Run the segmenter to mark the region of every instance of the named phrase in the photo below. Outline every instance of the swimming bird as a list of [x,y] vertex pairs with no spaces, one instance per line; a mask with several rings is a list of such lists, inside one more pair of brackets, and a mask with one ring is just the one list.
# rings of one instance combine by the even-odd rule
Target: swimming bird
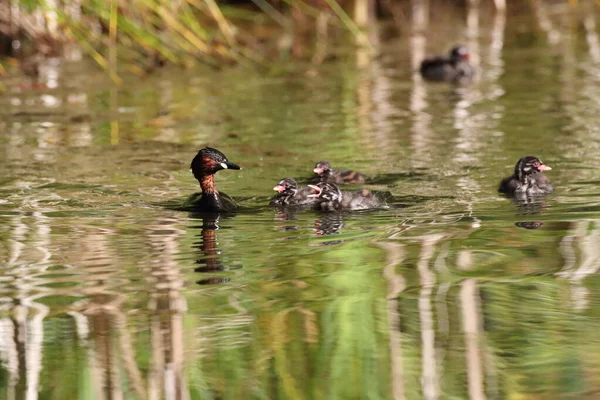
[[199,201],[194,206],[202,211],[217,212],[232,211],[238,208],[233,199],[217,190],[214,181],[214,174],[219,171],[224,169],[241,170],[242,168],[228,160],[224,154],[215,148],[207,147],[201,149],[191,162],[191,169],[194,176],[198,181],[202,190],[202,195]]
[[278,184],[272,189],[278,192],[271,200],[270,205],[275,206],[294,206],[309,205],[315,203],[316,199],[310,196],[314,191],[310,188],[305,186],[303,187],[299,187],[296,181],[291,178],[284,178],[278,182]]
[[309,195],[317,200],[314,206],[315,209],[325,211],[360,210],[384,207],[386,206],[375,194],[366,189],[358,191],[343,191],[336,185],[332,183],[325,183],[323,182],[316,185],[307,185],[313,190],[313,194]]
[[424,79],[435,81],[444,81],[460,83],[467,83],[475,74],[475,68],[469,62],[469,51],[463,46],[455,46],[450,52],[449,57],[436,57],[423,60],[420,66],[420,72]]
[[511,196],[520,197],[532,196],[552,193],[554,189],[551,183],[542,172],[552,169],[536,157],[532,156],[521,157],[517,163],[513,175],[503,179],[500,184],[498,191]]
[[340,184],[360,184],[365,182],[365,176],[359,172],[348,170],[342,170],[332,169],[330,163],[326,161],[320,161],[315,166],[313,170],[315,174],[311,180],[314,183],[322,182]]

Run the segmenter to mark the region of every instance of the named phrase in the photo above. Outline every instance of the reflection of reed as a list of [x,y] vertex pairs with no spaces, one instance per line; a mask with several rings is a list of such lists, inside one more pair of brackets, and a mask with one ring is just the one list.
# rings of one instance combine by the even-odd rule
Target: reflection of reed
[[[412,12],[412,25],[413,35],[424,35],[428,25],[429,21],[429,0],[411,0]],[[418,63],[424,58],[420,57],[417,63],[415,66],[415,61],[413,58],[413,68],[418,67]],[[421,54],[422,57],[424,54]]]
[[504,71],[504,64],[502,58],[502,53],[504,46],[504,38],[506,22],[506,14],[502,12],[497,12],[494,17],[491,33],[490,47],[488,51],[487,67],[485,72],[492,87],[492,93],[499,95],[504,93],[502,89],[497,82],[503,73]]
[[[449,276],[450,272],[446,264],[446,260],[448,256],[450,244],[448,241],[440,245],[440,250],[434,262],[434,267],[437,273],[441,277],[436,294],[436,310],[438,331],[445,336],[449,335],[450,329],[450,320],[447,299],[447,295],[452,283],[452,282]],[[445,359],[445,351],[443,346],[440,346],[440,359]]]
[[[561,83],[560,100],[564,105],[576,103],[576,93],[578,92],[576,84],[577,76],[577,72],[579,65],[576,55],[576,44],[577,36],[568,30],[560,43],[561,65],[559,78]],[[566,13],[561,17],[564,19],[563,24],[568,27],[570,16]]]
[[85,229],[85,235],[81,238],[79,252],[73,257],[72,264],[85,266],[86,272],[95,278],[90,280],[85,290],[88,299],[75,304],[79,307],[78,311],[86,320],[89,331],[89,341],[83,342],[87,345],[89,365],[91,372],[92,387],[99,398],[124,399],[120,377],[119,364],[121,352],[117,349],[116,340],[118,334],[123,333],[115,328],[115,316],[119,311],[125,299],[124,295],[112,290],[106,283],[114,279],[115,271],[112,267],[117,261],[109,247],[108,240],[114,232],[107,229],[97,229],[90,227]]
[[[169,111],[173,102],[173,82],[170,80],[162,80],[157,84],[159,85],[158,92],[159,94],[158,99],[161,112],[165,112],[169,113]],[[170,123],[165,123],[163,124],[157,124],[156,128],[159,132],[155,139],[166,142],[177,141],[179,132],[174,129]]]
[[421,240],[421,251],[417,267],[420,279],[419,306],[419,313],[421,326],[422,358],[422,378],[423,398],[429,400],[439,398],[439,378],[437,368],[435,349],[435,330],[434,317],[432,309],[431,298],[436,279],[435,275],[429,268],[430,261],[435,252],[435,246],[445,236],[440,233],[417,238]]
[[[479,153],[474,150],[483,146],[478,137],[479,129],[473,125],[473,121],[472,114],[470,110],[476,99],[481,97],[481,94],[470,88],[458,88],[456,93],[460,96],[460,100],[455,103],[454,113],[455,117],[454,127],[459,130],[459,134],[455,159],[470,165],[477,165],[476,159]],[[467,41],[470,56],[469,61],[478,69],[480,62],[480,56],[478,40],[479,34],[479,0],[469,0],[467,14]],[[472,184],[477,185],[474,180],[465,177],[468,181],[463,187],[471,187]],[[479,71],[476,76],[480,75]]]
[[117,331],[120,332],[119,341],[119,348],[124,368],[127,375],[131,382],[132,387],[138,398],[143,399],[147,398],[147,395],[145,387],[143,383],[143,378],[141,372],[137,366],[134,348],[134,343],[128,330],[126,314],[123,312],[118,312],[115,316],[115,321],[114,325]]
[[590,57],[596,64],[600,63],[600,42],[598,38],[598,34],[596,28],[595,16],[594,3],[590,1],[587,5],[589,9],[585,14],[584,19],[584,26],[586,34],[586,41],[588,45],[588,50]]
[[401,263],[404,258],[404,245],[391,242],[381,242],[377,244],[386,251],[387,255],[386,265],[383,270],[383,276],[388,281],[387,308],[389,332],[389,339],[391,366],[392,395],[395,400],[400,400],[405,398],[405,390],[402,349],[402,333],[400,329],[400,315],[398,311],[398,296],[404,289],[406,285],[404,277],[396,274],[395,269]]
[[504,14],[506,9],[506,0],[494,0],[495,5],[498,12],[498,14]]
[[316,22],[316,32],[317,40],[316,38],[315,50],[312,59],[313,64],[321,64],[325,60],[327,53],[327,49],[329,40],[328,35],[328,30],[329,22],[332,16],[330,12],[321,12],[318,16]]
[[560,31],[555,28],[553,23],[548,14],[548,8],[544,0],[532,2],[533,6],[533,10],[536,17],[539,25],[542,30],[546,33],[548,41],[551,45],[557,45],[561,39],[561,35]]
[[[480,301],[476,279],[466,279],[461,284],[461,298],[463,330],[465,336],[466,350],[466,356],[468,379],[469,398],[473,400],[482,400],[486,399],[483,380],[483,371],[481,359],[481,351],[480,346],[483,341],[481,339],[483,330]],[[462,251],[458,254],[457,261],[457,266],[461,269],[466,270],[472,268],[472,254],[468,251]]]
[[7,367],[9,374],[7,392],[12,395],[8,398],[17,398],[36,399],[39,388],[39,376],[42,369],[42,347],[44,335],[43,328],[43,321],[49,310],[47,306],[35,302],[39,296],[31,296],[17,300],[4,311],[12,316],[3,320],[0,329],[1,342],[0,347],[0,356]]
[[[39,389],[39,378],[42,368],[42,354],[44,333],[43,322],[49,311],[47,306],[36,301],[46,295],[44,290],[36,290],[32,282],[32,275],[43,272],[48,268],[51,253],[48,247],[50,230],[47,218],[37,212],[32,214],[32,224],[27,224],[27,219],[17,216],[10,225],[12,229],[11,242],[8,251],[4,273],[5,277],[12,276],[12,302],[6,304],[1,310],[4,314],[11,316],[1,320],[0,327],[0,358],[3,359],[9,373],[7,392],[14,398],[36,399]],[[34,251],[30,252],[26,245],[28,241],[32,242]],[[25,237],[29,232],[32,237]]]
[[[232,349],[244,346],[252,339],[249,335],[239,333],[240,327],[247,326],[254,322],[254,317],[238,302],[237,294],[233,294],[227,298],[229,305],[238,312],[237,314],[213,315],[203,317],[201,322],[197,328],[195,340],[199,345],[198,353],[208,353],[217,349]],[[201,240],[200,244],[201,256],[196,263],[202,265],[194,270],[197,272],[216,272],[231,268],[228,266],[224,266],[220,257],[220,252],[217,246],[217,237],[220,215],[208,214],[199,216],[202,221]],[[197,284],[217,284],[227,282],[229,278],[216,277],[199,280]],[[294,212],[280,214],[278,219],[295,218]]]
[[[385,73],[380,58],[374,55],[380,52],[380,38],[381,32],[372,28],[368,30],[370,47],[363,45],[363,35],[357,36],[356,64],[359,74],[356,84],[357,112],[357,120],[361,134],[367,139],[366,143],[377,143],[377,149],[388,149],[393,148],[392,139],[394,132],[394,128],[389,118],[397,112],[397,108],[391,100],[392,94],[392,80]],[[374,2],[368,1],[362,6],[368,8],[368,15],[372,16]]]
[[[455,151],[457,159],[467,166],[478,165],[482,162],[481,154],[478,150],[486,145],[485,140],[488,136],[483,127],[493,128],[494,123],[487,114],[477,119],[487,124],[474,124],[471,110],[473,103],[485,96],[471,88],[464,88],[459,92],[462,99],[456,102],[454,111],[455,119],[455,128],[459,131],[457,147]],[[481,400],[485,399],[481,361],[478,345],[480,328],[480,314],[476,297],[476,284],[474,279],[467,279],[462,283],[461,294],[463,325],[467,350],[466,354],[469,398],[475,400]],[[480,70],[479,32],[479,0],[469,0],[467,12],[467,42],[471,56],[470,60],[474,66]],[[458,182],[461,192],[467,195],[465,199],[469,216],[473,218],[472,228],[480,228],[481,222],[473,213],[473,201],[480,187],[476,181],[468,177],[461,177]],[[501,70],[492,76],[492,82],[497,81],[501,74],[502,65],[500,59],[504,26],[501,22],[503,13],[498,13],[492,28],[492,35],[493,39],[491,45],[496,50],[489,53],[496,57],[494,67]],[[463,269],[469,267],[470,253],[462,251],[456,264]],[[438,308],[446,312],[441,315],[448,315],[446,308],[439,305],[443,302],[443,298],[448,289],[450,284],[440,286],[439,296],[443,297],[438,301]],[[438,270],[445,271],[444,258],[440,255],[436,263]],[[491,96],[492,100],[501,94],[502,90],[494,90]],[[479,70],[477,76],[483,75]],[[448,251],[446,246],[444,253]]]
[[[43,321],[49,310],[48,306],[41,304],[34,303],[35,298],[28,298],[23,300],[23,306],[32,311],[35,311],[27,324],[26,319],[21,320],[25,329],[22,339],[28,340],[28,345],[25,349],[26,359],[26,374],[27,382],[26,391],[28,399],[36,398],[39,388],[39,378],[42,367],[42,347],[44,334],[43,331]],[[19,337],[16,333],[15,337]]]
[[[494,114],[488,112],[474,115],[472,111],[474,103],[485,101],[493,101],[505,93],[498,82],[503,73],[502,53],[504,40],[505,18],[504,12],[497,11],[491,26],[491,42],[485,69],[478,68],[477,76],[483,80],[488,87],[488,93],[481,93],[478,85],[459,89],[456,93],[460,95],[461,100],[456,102],[454,111],[455,119],[455,127],[459,132],[455,154],[455,158],[467,167],[483,164],[483,150],[490,145],[490,138],[494,136],[490,131],[496,129],[503,112],[502,107],[497,107]],[[480,66],[482,58],[478,41],[480,36],[479,11],[479,0],[470,0],[467,19],[468,45],[474,67]],[[462,177],[457,181],[461,192],[467,195],[465,199],[469,215],[473,217],[473,228],[479,228],[481,223],[480,219],[473,215],[473,202],[480,189],[479,183],[471,177]]]
[[82,296],[81,300],[70,304],[68,313],[75,321],[79,347],[87,350],[88,362],[86,367],[90,372],[91,384],[83,390],[91,390],[96,398],[122,399],[127,398],[161,398],[188,399],[188,395],[183,370],[183,312],[185,304],[180,294],[182,283],[174,258],[177,248],[174,241],[182,233],[173,227],[174,221],[167,221],[156,227],[157,234],[151,235],[152,261],[149,274],[152,285],[151,307],[153,311],[152,337],[153,341],[153,368],[149,376],[150,385],[147,393],[142,374],[137,365],[133,338],[128,326],[127,314],[122,311],[125,295],[116,291],[112,285],[124,283],[117,277],[121,270],[114,267],[118,260],[109,241],[115,231],[80,225],[81,238],[74,243],[74,253],[67,255],[68,268],[85,270],[85,282],[80,286],[73,286],[50,288],[44,287],[53,271],[46,269],[51,264],[50,231],[44,215],[33,213],[34,224],[28,224],[27,218],[19,217],[10,225],[13,230],[11,246],[7,255],[7,266],[5,274],[14,276],[11,291],[12,303],[4,303],[2,312],[10,317],[0,320],[0,355],[9,374],[7,392],[12,393],[11,398],[37,398],[42,362],[43,321],[49,309],[44,305],[37,300],[50,295]]
[[[3,368],[6,372],[6,397],[10,399],[16,398],[15,393],[15,389],[19,379],[19,357],[15,340],[15,327],[12,318],[2,318],[0,321],[0,360],[2,363]],[[7,314],[10,311],[10,307],[1,307],[0,310],[3,314]]]
[[110,399],[123,399],[123,394],[121,384],[119,377],[118,358],[119,354],[115,345],[115,337],[117,333],[114,327],[114,317],[113,313],[115,304],[105,303],[102,302],[109,299],[99,295],[93,297],[92,302],[86,307],[85,314],[88,319],[92,340],[88,349],[89,365],[92,372],[91,376],[96,395],[101,398]]
[[[598,221],[580,221],[572,223],[572,227],[571,234],[565,237],[561,240],[560,249],[564,259],[564,265],[557,275],[568,280],[572,286],[572,294],[573,308],[577,310],[582,310],[589,307],[589,289],[583,285],[583,280],[588,277],[597,273],[600,269],[600,250],[597,245],[600,240],[600,229],[596,228]],[[590,224],[594,224],[594,228],[590,229]],[[581,254],[578,262],[577,253]]]
[[372,22],[375,16],[375,0],[354,0],[354,22],[359,26],[365,26]]
[[429,2],[426,0],[412,0],[412,35],[410,41],[411,64],[412,70],[412,90],[410,96],[410,103],[409,108],[413,115],[414,122],[412,127],[411,144],[416,155],[412,158],[417,165],[413,165],[413,167],[429,167],[426,154],[429,150],[429,142],[431,139],[431,132],[429,126],[432,118],[430,114],[425,111],[428,105],[427,100],[427,93],[425,84],[419,72],[419,68],[421,61],[425,58],[426,46],[426,38],[425,34],[428,24]]
[[477,69],[480,65],[480,56],[478,39],[479,35],[479,11],[480,7],[479,0],[468,0],[467,15],[467,45],[470,53],[469,62]]
[[164,397],[171,399],[189,399],[189,393],[185,379],[184,368],[183,315],[186,309],[186,302],[181,293],[183,283],[178,266],[174,258],[178,251],[176,239],[183,233],[175,227],[175,220],[160,220],[155,227],[157,233],[149,235],[154,260],[148,280],[151,285],[150,296],[148,308],[152,312],[150,329],[152,354],[151,366],[148,377],[149,399],[158,399]]

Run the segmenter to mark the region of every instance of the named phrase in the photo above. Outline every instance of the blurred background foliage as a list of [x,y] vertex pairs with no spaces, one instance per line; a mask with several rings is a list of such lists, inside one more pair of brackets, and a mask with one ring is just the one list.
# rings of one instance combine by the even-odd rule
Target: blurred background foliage
[[[392,0],[166,0],[11,0],[0,4],[0,55],[20,60],[20,64],[25,73],[34,74],[38,58],[63,54],[68,46],[75,44],[86,52],[117,81],[117,63],[122,60],[134,73],[142,74],[166,64],[189,66],[198,62],[216,67],[236,63],[271,65],[274,60],[292,58],[318,63],[335,56],[334,45],[343,41],[369,47],[369,41],[365,28],[375,20],[386,22],[396,35],[410,27],[411,10],[429,5],[433,13],[443,14],[456,9],[456,1]],[[503,12],[506,6],[505,0],[485,1]],[[521,1],[512,5],[516,13],[529,1]],[[466,0],[457,6],[465,8],[480,0]]]
[[119,58],[147,69],[169,63],[187,65],[196,62],[218,65],[243,62],[266,63],[274,57],[293,55],[300,56],[303,51],[297,43],[297,38],[332,41],[342,33],[351,32],[355,35],[361,35],[357,22],[365,21],[376,12],[374,0],[339,1],[333,0],[220,1],[212,0],[111,0],[107,1],[91,0],[44,1],[14,0],[0,5],[0,29],[3,55],[21,57],[37,54],[52,55],[60,54],[66,44],[75,42],[91,55],[104,69],[111,69]]

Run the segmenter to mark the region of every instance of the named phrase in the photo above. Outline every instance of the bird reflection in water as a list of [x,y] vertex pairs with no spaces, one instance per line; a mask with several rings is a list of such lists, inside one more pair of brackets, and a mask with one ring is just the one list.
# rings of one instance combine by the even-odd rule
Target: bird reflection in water
[[315,220],[315,231],[316,235],[325,235],[338,234],[340,230],[344,225],[343,218],[340,213],[333,213],[329,214],[325,214],[319,219]]
[[[517,215],[526,217],[539,215],[545,213],[546,208],[549,207],[549,203],[544,200],[544,195],[533,195],[518,199],[515,198],[514,201],[517,207]],[[537,229],[545,225],[540,221],[520,221],[514,224],[520,228],[532,230],[533,229]]]
[[[197,267],[193,271],[203,273],[217,273],[237,268],[240,266],[233,267],[224,265],[218,245],[217,238],[217,231],[220,229],[219,224],[221,218],[221,214],[207,213],[195,214],[191,217],[197,218],[202,220],[201,233],[201,241],[197,242],[195,247],[201,251],[201,257],[196,260]],[[226,277],[212,277],[199,280],[195,283],[202,285],[218,284],[228,282],[230,279]]]
[[[344,225],[342,213],[326,213],[321,218],[316,220],[314,224],[315,228],[315,234],[318,236],[327,236],[341,233],[340,230]],[[343,243],[348,240],[342,239],[337,239],[335,240],[329,240],[312,243],[311,242],[311,246],[322,246],[333,245]]]
[[[277,221],[293,221],[297,220],[296,213],[294,209],[281,209],[276,212],[274,219]],[[282,231],[295,231],[300,229],[300,226],[296,225],[280,225],[275,228]]]
[[[343,218],[341,213],[323,213],[321,217],[315,220],[313,224],[315,235],[320,236],[336,234],[340,233],[340,229],[344,226]],[[280,221],[294,221],[297,219],[295,210],[291,209],[278,210],[275,216],[275,220]],[[300,230],[302,226],[296,225],[291,225],[288,224],[276,226],[276,229],[287,232]],[[332,244],[332,242],[323,242],[313,245],[319,245]],[[289,240],[294,237],[285,237],[280,240]],[[342,242],[341,240],[337,240],[336,243]]]

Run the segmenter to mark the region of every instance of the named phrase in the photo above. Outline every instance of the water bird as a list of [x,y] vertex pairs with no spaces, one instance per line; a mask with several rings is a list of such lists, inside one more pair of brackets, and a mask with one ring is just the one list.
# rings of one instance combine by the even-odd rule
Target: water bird
[[315,198],[310,196],[313,192],[311,188],[305,186],[303,187],[299,187],[296,181],[291,178],[284,178],[278,182],[278,184],[272,189],[278,192],[271,200],[270,205],[275,206],[294,206],[309,205],[316,202]]
[[194,207],[202,211],[215,212],[223,212],[236,210],[237,206],[231,198],[223,193],[221,193],[216,189],[214,181],[214,174],[219,171],[224,169],[241,170],[241,167],[229,161],[223,153],[216,149],[209,147],[205,147],[198,152],[191,163],[191,169],[194,176],[199,182],[202,192],[200,200],[194,203]]
[[435,81],[443,81],[459,83],[466,83],[475,75],[475,68],[469,62],[469,53],[466,47],[462,46],[456,46],[450,51],[449,58],[439,56],[423,60],[420,66],[420,72],[424,79]]
[[315,166],[313,170],[315,174],[311,181],[314,183],[324,182],[338,184],[360,184],[365,182],[365,176],[359,172],[348,170],[342,170],[332,169],[330,163],[326,161],[320,161]]
[[533,156],[522,157],[516,164],[513,175],[503,179],[500,184],[498,191],[511,196],[522,197],[533,196],[552,193],[554,189],[551,183],[542,172],[551,170],[551,167],[547,166],[539,159]]
[[336,184],[322,182],[316,185],[307,185],[314,191],[310,196],[316,199],[314,208],[318,210],[327,211],[357,210],[361,210],[384,207],[386,206],[375,194],[366,189],[354,192],[352,191],[342,191]]

